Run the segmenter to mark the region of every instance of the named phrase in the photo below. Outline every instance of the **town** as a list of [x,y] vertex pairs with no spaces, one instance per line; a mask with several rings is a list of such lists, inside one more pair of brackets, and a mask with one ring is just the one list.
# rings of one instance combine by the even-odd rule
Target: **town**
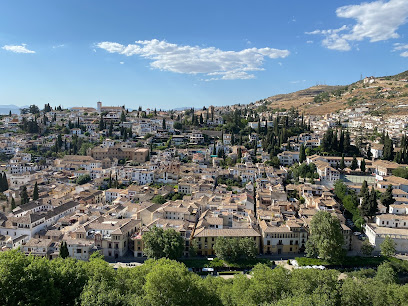
[[[60,256],[61,248],[67,248],[70,257],[87,261],[96,250],[109,260],[119,261],[123,257],[138,260],[146,258],[144,236],[155,228],[175,230],[183,239],[179,258],[217,256],[216,241],[222,238],[253,239],[254,254],[282,258],[304,256],[313,218],[319,211],[327,212],[337,219],[344,239],[343,249],[350,254],[361,254],[368,248],[370,254],[379,254],[381,245],[388,236],[394,242],[396,253],[408,253],[408,167],[407,117],[402,115],[374,116],[370,105],[362,105],[323,115],[302,114],[296,109],[280,109],[268,108],[260,102],[250,104],[171,111],[138,108],[130,111],[124,106],[105,106],[99,101],[95,107],[52,108],[48,103],[42,110],[34,104],[18,113],[2,116],[2,132],[0,140],[2,164],[0,230],[0,250],[19,249],[23,252],[52,259]],[[361,88],[380,82],[372,77],[359,82]],[[406,79],[394,81],[406,89]],[[338,93],[322,93],[329,98]]]

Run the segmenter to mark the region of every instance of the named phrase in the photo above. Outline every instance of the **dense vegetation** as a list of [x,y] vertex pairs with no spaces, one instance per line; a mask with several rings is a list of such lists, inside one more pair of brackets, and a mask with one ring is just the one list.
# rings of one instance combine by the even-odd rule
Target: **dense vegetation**
[[140,266],[132,268],[121,268],[115,271],[107,263],[97,256],[93,256],[89,262],[77,261],[71,258],[51,260],[30,256],[26,256],[18,251],[9,251],[0,254],[0,305],[186,305],[404,305],[408,297],[408,285],[397,284],[397,272],[394,265],[388,261],[378,267],[377,272],[371,269],[350,273],[347,278],[339,277],[339,271],[330,270],[301,269],[290,271],[280,267],[273,269],[263,264],[258,264],[252,271],[252,279],[242,274],[238,274],[232,279],[226,280],[220,277],[210,277],[202,278],[196,274],[189,272],[184,264],[167,259],[149,260]]

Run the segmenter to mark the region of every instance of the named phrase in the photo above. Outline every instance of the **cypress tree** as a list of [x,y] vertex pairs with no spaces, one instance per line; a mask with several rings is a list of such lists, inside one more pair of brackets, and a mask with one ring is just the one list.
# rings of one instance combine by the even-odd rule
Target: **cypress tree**
[[369,192],[368,185],[367,181],[365,180],[364,179],[362,186],[360,190],[359,196],[362,197],[367,193]]
[[4,184],[3,174],[2,176],[1,174],[0,181],[0,192],[2,192],[6,190]]
[[67,243],[63,241],[61,243],[60,250],[60,254],[59,254],[61,258],[65,259],[65,258],[69,257],[69,253],[67,245]]
[[344,158],[344,154],[342,154],[342,157],[340,165],[340,169],[342,170],[346,168]]
[[5,172],[4,171],[2,177],[3,181],[4,191],[9,189],[9,187],[7,177]]
[[299,161],[299,163],[303,163],[306,159],[306,157],[305,148],[303,144],[302,144],[300,148]]
[[111,137],[112,137],[113,133],[113,121],[110,121],[110,123],[108,135]]
[[345,135],[344,146],[344,151],[342,152],[346,153],[349,153],[350,149],[350,133],[347,131]]
[[371,145],[370,143],[367,149],[367,152],[366,153],[367,159],[371,160],[372,158]]
[[21,205],[23,205],[29,202],[29,199],[27,191],[27,187],[25,185],[20,193],[21,203]]
[[369,201],[369,215],[367,216],[374,217],[378,210],[377,195],[376,191],[373,186],[370,194]]
[[35,184],[33,192],[33,200],[38,200],[39,196],[39,194],[38,185],[36,181]]
[[393,204],[396,200],[393,197],[392,192],[393,188],[391,184],[387,187],[386,191],[382,194],[381,199],[380,198],[382,204],[387,207],[387,214],[389,211],[389,206]]
[[16,206],[14,197],[12,197],[11,202],[11,208],[12,210],[16,208]]
[[366,170],[366,163],[364,158],[363,158],[360,163],[360,168],[362,172],[365,172]]
[[368,191],[363,194],[363,198],[362,200],[360,209],[363,216],[369,216],[370,214],[370,195],[369,191]]
[[102,114],[101,113],[99,124],[99,129],[101,132],[104,128],[104,122]]
[[350,166],[351,171],[352,170],[356,170],[358,168],[358,164],[356,156],[354,154],[352,162]]

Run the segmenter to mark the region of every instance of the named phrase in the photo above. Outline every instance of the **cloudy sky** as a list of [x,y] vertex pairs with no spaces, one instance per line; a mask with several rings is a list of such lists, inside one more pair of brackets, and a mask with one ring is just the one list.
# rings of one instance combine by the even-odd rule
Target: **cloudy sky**
[[202,1],[180,0],[176,1],[90,0],[50,1],[6,0],[0,2],[0,104],[28,105],[49,103],[66,107],[77,106],[95,106],[98,99],[106,105],[125,105],[131,109],[140,106],[166,109],[187,106],[221,105],[252,102],[275,94],[291,92],[318,84],[338,85],[351,83],[365,76],[378,76],[395,74],[408,69],[408,0],[370,1],[269,1]]

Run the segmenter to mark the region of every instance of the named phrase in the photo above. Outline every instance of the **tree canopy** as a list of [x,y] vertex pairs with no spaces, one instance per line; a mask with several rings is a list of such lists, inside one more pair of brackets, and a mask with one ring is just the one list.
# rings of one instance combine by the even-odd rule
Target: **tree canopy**
[[344,239],[341,229],[340,223],[337,217],[333,216],[328,212],[320,211],[313,216],[310,226],[310,235],[306,245],[306,252],[308,257],[319,257],[330,262],[337,262],[341,260],[345,253],[343,249]]
[[254,240],[249,237],[245,238],[233,238],[217,237],[216,241],[214,245],[214,249],[216,254],[220,259],[233,262],[241,258],[246,259],[253,259],[258,255],[259,251]]
[[373,270],[364,273],[360,271],[347,273],[349,277],[339,280],[339,272],[335,270],[297,269],[290,271],[280,267],[272,269],[264,264],[258,264],[251,270],[251,279],[241,273],[232,279],[208,276],[203,278],[189,271],[184,264],[167,259],[154,260],[150,259],[140,266],[115,270],[96,253],[92,254],[89,262],[78,261],[72,258],[48,260],[40,257],[28,256],[17,250],[0,252],[0,304],[5,306],[24,305],[88,305],[93,306],[112,305],[131,306],[142,305],[146,306],[161,305],[213,305],[217,306],[294,305],[405,305],[408,294],[408,285],[400,285],[396,283],[396,268],[393,262],[380,264],[377,273]]
[[144,252],[147,257],[150,258],[158,259],[163,257],[172,259],[176,259],[182,256],[185,242],[181,235],[173,229],[168,229],[164,230],[159,227],[152,227],[148,232],[143,233]]

